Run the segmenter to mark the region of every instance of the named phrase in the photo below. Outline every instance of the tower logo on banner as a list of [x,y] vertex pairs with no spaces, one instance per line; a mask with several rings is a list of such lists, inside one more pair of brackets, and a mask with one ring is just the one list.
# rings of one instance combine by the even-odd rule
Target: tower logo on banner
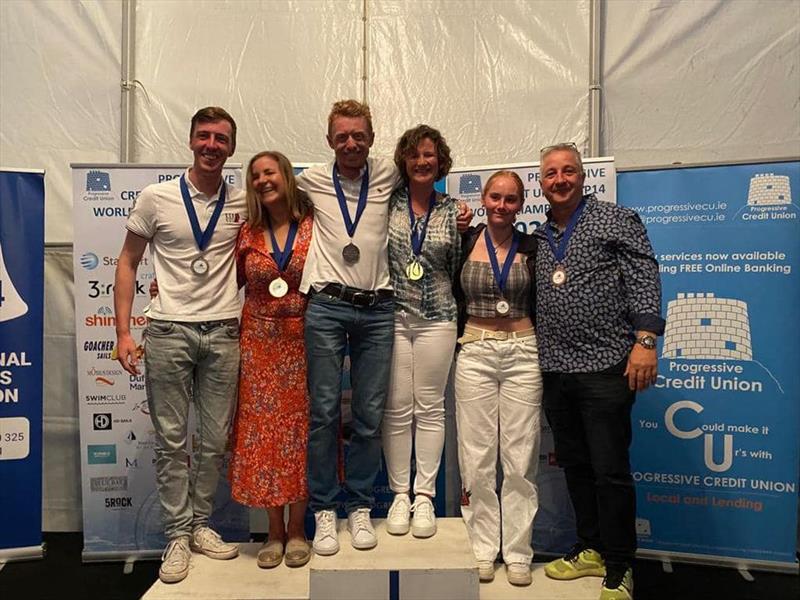
[[754,222],[765,222],[794,220],[798,218],[797,206],[792,203],[791,187],[790,178],[785,175],[777,175],[771,173],[757,173],[750,179],[746,205],[737,213],[737,218],[743,221]]

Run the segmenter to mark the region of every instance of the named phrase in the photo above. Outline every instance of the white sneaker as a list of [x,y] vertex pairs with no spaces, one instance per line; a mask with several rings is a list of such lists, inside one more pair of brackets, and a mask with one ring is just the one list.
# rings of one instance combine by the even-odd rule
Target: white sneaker
[[405,493],[397,493],[389,509],[386,524],[388,533],[395,535],[404,535],[409,531],[411,506],[410,502],[409,495]]
[[527,586],[532,584],[532,578],[530,565],[526,563],[511,563],[506,565],[507,579],[510,584],[517,586]]
[[335,511],[331,510],[323,510],[315,513],[316,530],[312,546],[315,553],[319,555],[326,556],[336,554],[339,550],[339,546],[337,528],[337,520]]
[[411,523],[411,529],[413,537],[422,538],[428,538],[434,535],[437,530],[435,512],[431,499],[423,495],[417,495],[413,507],[413,517]]
[[171,540],[167,546],[162,556],[162,563],[159,570],[159,577],[162,582],[167,583],[176,583],[186,578],[189,570],[191,554],[190,547],[189,536],[181,536]]
[[359,508],[348,514],[348,529],[351,535],[351,543],[354,548],[364,550],[374,548],[377,544],[377,540],[370,518],[370,508]]
[[193,551],[204,554],[210,558],[223,560],[233,558],[237,556],[239,552],[238,545],[225,542],[217,532],[207,526],[203,526],[195,529],[192,534],[190,542],[190,546]]
[[482,582],[490,582],[494,580],[495,572],[495,566],[493,561],[485,560],[477,560],[478,566],[479,580]]

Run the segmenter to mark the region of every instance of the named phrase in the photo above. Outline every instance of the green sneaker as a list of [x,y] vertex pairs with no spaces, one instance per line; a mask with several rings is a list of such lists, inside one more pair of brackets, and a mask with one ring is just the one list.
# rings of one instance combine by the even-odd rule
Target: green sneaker
[[603,582],[603,585],[600,596],[600,600],[633,600],[633,590],[632,569],[628,568],[622,577],[612,575],[607,575]]
[[590,549],[583,549],[579,546],[575,546],[569,553],[562,558],[552,561],[545,566],[545,572],[548,577],[560,580],[570,580],[582,577],[589,576],[605,577],[606,573],[604,562],[602,557],[597,551]]

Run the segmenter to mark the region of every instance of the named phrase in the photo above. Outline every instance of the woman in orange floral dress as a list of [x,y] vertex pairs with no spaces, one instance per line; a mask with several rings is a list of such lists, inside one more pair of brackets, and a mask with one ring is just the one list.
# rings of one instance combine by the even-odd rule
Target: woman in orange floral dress
[[[251,159],[246,174],[249,217],[241,230],[237,247],[237,274],[245,292],[241,331],[241,363],[238,406],[234,424],[230,475],[233,499],[248,506],[266,508],[269,519],[269,539],[258,552],[258,565],[263,568],[276,567],[284,557],[287,566],[301,566],[310,559],[310,548],[305,538],[303,523],[307,503],[306,450],[308,435],[308,404],[304,339],[304,316],[307,300],[298,290],[311,237],[312,215],[308,202],[297,189],[291,165],[286,157],[276,152],[261,152]],[[283,523],[286,505],[290,508],[288,524]]]

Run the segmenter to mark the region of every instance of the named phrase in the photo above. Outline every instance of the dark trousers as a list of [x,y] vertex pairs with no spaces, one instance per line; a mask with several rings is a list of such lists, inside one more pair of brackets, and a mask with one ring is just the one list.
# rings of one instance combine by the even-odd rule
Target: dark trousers
[[605,371],[593,373],[543,373],[543,401],[546,415],[553,432],[557,462],[564,469],[569,493],[576,516],[577,533],[581,544],[601,552],[609,568],[626,567],[632,564],[636,547],[635,518],[635,490],[630,470],[629,451],[631,440],[631,410],[636,394],[628,389],[627,378],[622,376],[627,359]]

